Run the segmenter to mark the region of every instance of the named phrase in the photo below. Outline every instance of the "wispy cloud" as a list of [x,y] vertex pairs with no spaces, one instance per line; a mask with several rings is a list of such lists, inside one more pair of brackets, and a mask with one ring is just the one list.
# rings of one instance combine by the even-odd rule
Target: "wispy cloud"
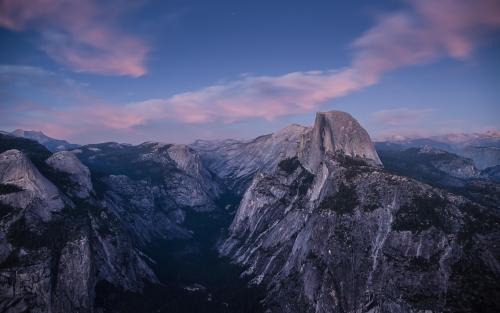
[[6,89],[15,85],[24,86],[36,86],[48,89],[60,89],[61,87],[76,86],[77,84],[74,80],[57,74],[57,73],[49,71],[39,67],[33,66],[0,64],[0,90]]
[[[0,110],[23,110],[28,111],[28,107],[37,112],[43,106],[39,105],[33,106],[36,100],[37,102],[43,99],[50,99],[50,104],[55,107],[59,104],[76,103],[75,101],[80,98],[85,98],[84,85],[60,73],[53,72],[39,67],[20,65],[8,65],[0,64]],[[50,112],[56,112],[52,108]]]
[[114,75],[140,76],[146,73],[145,59],[149,49],[142,40],[123,31],[116,26],[116,16],[107,13],[111,8],[103,8],[103,4],[98,1],[22,0],[0,0],[0,26],[16,31],[34,30],[40,35],[40,48],[56,61],[76,71]]
[[396,12],[381,16],[377,24],[352,43],[355,55],[353,66],[362,70],[376,80],[387,71],[406,66],[427,63],[446,57],[458,59],[465,59],[471,56],[485,32],[500,28],[500,3],[496,0],[480,0],[476,1],[460,0],[411,0],[409,10]]
[[[165,121],[192,124],[215,123],[229,123],[256,118],[268,120],[317,110],[323,104],[377,83],[385,73],[404,67],[434,62],[444,58],[461,60],[470,58],[490,32],[500,29],[500,2],[496,0],[409,0],[407,9],[381,15],[373,26],[351,43],[352,63],[345,68],[334,70],[295,72],[279,76],[247,76],[231,82],[218,84],[164,98],[153,99],[120,105],[106,103],[102,101],[92,101],[92,105],[72,106],[59,110],[59,114],[43,116],[38,119],[81,133],[103,129],[126,131]],[[60,3],[54,0],[35,0],[32,8],[23,1],[24,5],[17,5],[18,1],[3,1],[1,8],[6,7],[8,11],[0,10],[0,23],[15,30],[46,24],[49,16],[68,29],[50,34],[51,27],[44,27],[47,37],[44,42],[48,45],[45,49],[57,59],[77,69],[96,72],[139,76],[146,71],[143,65],[144,57],[147,50],[142,43],[97,20],[95,3],[79,9],[84,17],[78,17],[75,8],[68,11],[68,19],[58,15]],[[415,116],[425,116],[426,112],[399,109],[391,112],[379,112],[377,118],[393,126],[399,126]],[[79,46],[90,46],[88,59],[85,49],[81,50]]]
[[381,124],[385,126],[398,126],[398,127],[411,125],[418,124],[422,123],[435,110],[431,109],[417,109],[399,108],[394,109],[384,110],[378,111],[373,113],[371,117],[371,121],[375,123]]
[[351,46],[353,55],[351,65],[343,69],[326,71],[295,72],[279,76],[268,76],[248,77],[224,84],[215,85],[196,90],[175,95],[169,98],[149,100],[128,105],[129,109],[140,108],[139,112],[143,117],[142,122],[152,119],[173,119],[188,123],[204,123],[213,121],[232,122],[249,118],[261,118],[270,120],[280,117],[317,110],[320,105],[377,83],[384,73],[403,67],[433,62],[443,58],[451,58],[461,60],[471,57],[475,49],[480,45],[485,34],[500,28],[500,2],[496,0],[479,0],[475,1],[463,0],[412,0],[406,10],[394,12],[380,16],[375,25],[354,41]]

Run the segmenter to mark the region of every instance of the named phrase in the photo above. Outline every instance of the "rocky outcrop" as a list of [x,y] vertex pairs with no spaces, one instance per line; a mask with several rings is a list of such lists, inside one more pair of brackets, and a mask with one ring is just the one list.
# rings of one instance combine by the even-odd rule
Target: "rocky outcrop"
[[407,172],[401,174],[413,177],[416,176],[409,173],[414,168],[415,174],[420,173],[421,176],[428,175],[442,175],[457,179],[464,180],[471,179],[479,177],[480,172],[475,166],[472,160],[431,146],[424,146],[420,148],[405,148],[399,145],[388,146],[383,144],[377,144],[377,149],[385,166],[395,170],[407,168]]
[[188,173],[194,175],[207,176],[209,175],[203,167],[200,160],[199,156],[192,150],[188,146],[184,145],[171,145],[167,150],[168,155],[177,165],[181,169]]
[[173,191],[172,194],[176,199],[177,203],[187,206],[197,208],[197,210],[214,210],[213,199],[217,198],[221,191],[221,189],[210,172],[203,166],[200,156],[193,150],[185,145],[172,145],[167,151],[169,157],[174,161],[176,165],[182,172],[180,175],[174,175],[169,189]]
[[389,174],[378,168],[337,158],[323,159],[322,175],[313,175],[297,160],[287,161],[275,173],[257,176],[246,193],[232,225],[229,238],[220,246],[220,251],[245,267],[255,283],[266,286],[269,290],[264,303],[274,312],[410,312],[431,311],[470,312],[479,310],[493,312],[499,308],[497,282],[500,277],[500,253],[495,243],[500,237],[500,217],[497,212],[474,204],[460,197],[440,191],[407,178]]
[[[99,174],[98,180],[102,182],[109,182],[109,175],[126,176],[134,184],[139,183],[157,193],[155,205],[159,206],[181,208],[187,208],[206,211],[213,210],[215,206],[214,201],[220,193],[220,188],[218,183],[204,167],[199,156],[195,151],[184,145],[175,145],[152,142],[147,142],[136,146],[111,143],[85,146],[80,149],[76,155],[90,170]],[[108,189],[113,190],[116,186],[108,185]],[[137,196],[141,196],[140,192]]]
[[314,127],[310,135],[304,138],[301,149],[301,158],[309,170],[315,171],[321,162],[325,153],[339,153],[348,156],[362,158],[376,165],[382,165],[370,137],[364,128],[348,113],[337,111],[317,113]]
[[200,154],[205,165],[209,169],[224,181],[225,185],[241,194],[244,192],[249,185],[254,175],[258,172],[267,172],[273,170],[281,159],[296,156],[299,150],[300,144],[306,134],[310,133],[311,129],[297,124],[293,124],[272,134],[261,136],[251,140],[245,141],[231,140],[209,141],[198,140],[190,146]]
[[246,190],[257,172],[271,172],[276,168],[280,160],[297,156],[302,160],[304,165],[311,171],[316,171],[321,162],[322,156],[326,153],[338,153],[361,158],[376,165],[381,165],[380,159],[368,134],[350,114],[338,111],[317,113],[314,128],[293,124],[275,133],[259,137],[249,141],[226,140],[222,141],[197,141],[190,146],[200,153],[204,162],[209,169],[224,180],[226,184],[232,189],[242,193]]
[[21,209],[26,210],[25,215],[31,220],[36,220],[40,219],[44,221],[50,220],[53,213],[61,211],[65,205],[59,192],[56,186],[42,175],[34,165],[23,153],[18,150],[13,149],[4,152],[0,154],[0,185],[17,187],[17,192],[11,192],[0,195],[0,200],[3,204]]
[[[393,156],[381,152],[384,168],[366,131],[346,112],[318,113],[314,128],[292,125],[272,134],[245,141],[198,141],[189,146],[149,142],[138,145],[107,143],[83,146],[70,152],[51,153],[33,141],[0,134],[0,312],[101,312],[129,310],[144,311],[193,307],[217,311],[231,311],[241,307],[251,311],[260,294],[234,298],[237,287],[234,281],[218,291],[217,281],[240,275],[234,268],[222,266],[211,247],[231,218],[242,194],[242,199],[228,233],[218,244],[219,252],[243,267],[252,284],[264,287],[267,291],[263,302],[268,312],[409,312],[499,312],[500,248],[499,184],[492,183],[496,168],[478,174],[471,161],[431,147],[397,151]],[[151,303],[139,294],[149,290]],[[451,189],[455,194],[436,187]],[[396,173],[414,177],[420,182]]]
[[165,239],[190,237],[187,229],[182,226],[184,219],[185,213],[168,194],[163,186],[153,185],[149,182],[145,180],[133,180],[125,175],[110,175],[102,180],[108,187],[103,205],[120,217],[124,226],[131,231],[141,243],[145,244],[155,238],[161,238]]
[[211,211],[215,209],[215,202],[220,192],[219,185],[210,172],[205,169],[197,153],[185,145],[175,145],[153,142],[147,142],[136,146],[112,143],[84,146],[74,152],[78,157],[94,173],[94,183],[97,187],[97,193],[100,200],[100,205],[119,218],[122,227],[130,232],[141,246],[145,246],[153,240],[165,239],[167,240],[190,237],[190,231],[183,225],[187,210],[200,211]]
[[59,259],[57,277],[54,283],[54,290],[52,298],[52,310],[56,312],[62,312],[89,311],[93,307],[94,289],[96,281],[95,274],[95,264],[93,264],[91,244],[89,238],[85,236],[68,242],[61,251]]
[[456,178],[467,179],[471,178],[478,177],[479,173],[474,164],[472,160],[454,155],[442,150],[430,147],[431,146],[424,146],[418,150],[418,153],[425,156],[429,161],[436,169]]
[[392,174],[383,169],[370,141],[362,131],[356,131],[356,139],[335,140],[349,136],[322,121],[329,119],[320,116],[318,125],[322,125],[303,147],[312,147],[296,157],[281,160],[275,170],[256,175],[244,196],[230,229],[229,237],[219,246],[220,252],[244,267],[255,284],[265,286],[268,291],[264,302],[271,312],[478,312],[494,312],[500,309],[498,282],[500,275],[500,251],[495,243],[500,239],[500,218],[498,208],[484,207],[466,199],[405,177]]
[[70,183],[72,184],[70,191],[73,195],[80,198],[84,198],[88,197],[93,189],[89,169],[84,165],[80,161],[72,152],[64,151],[55,153],[46,160],[47,164],[58,171],[69,175]]
[[[49,158],[46,163],[36,159],[39,168],[26,155],[40,156],[27,150],[27,154],[11,149],[0,153],[0,312],[94,312],[95,287],[97,282],[105,280],[116,286],[125,290],[140,292],[146,282],[157,282],[155,275],[144,260],[131,235],[123,226],[121,217],[106,207],[99,204],[89,183],[88,169],[70,154],[63,153]],[[77,187],[86,187],[86,198],[82,199],[79,194],[71,192],[82,188],[73,189],[75,181]],[[13,144],[10,138],[6,143],[1,141],[2,147]],[[70,181],[59,178],[65,173],[69,175]],[[43,166],[49,164],[54,167]]]
[[500,185],[493,175],[488,175],[486,171],[479,172],[474,165],[472,160],[446,151],[429,146],[425,146],[421,148],[405,148],[396,144],[382,144],[378,143],[376,146],[379,154],[387,170],[400,175],[410,177],[433,186],[445,189],[454,193],[462,195],[475,202],[486,206],[497,207],[500,200]]

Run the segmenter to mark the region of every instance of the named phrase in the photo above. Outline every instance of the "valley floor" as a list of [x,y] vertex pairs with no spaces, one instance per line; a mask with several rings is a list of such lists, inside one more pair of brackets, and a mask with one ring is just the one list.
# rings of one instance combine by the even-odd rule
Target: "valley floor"
[[229,225],[233,216],[222,210],[210,213],[204,213],[188,212],[185,223],[194,231],[192,239],[186,240],[163,240],[152,243],[145,252],[155,262],[152,266],[163,285],[148,285],[142,295],[121,291],[107,283],[100,283],[96,290],[96,302],[97,312],[161,312],[178,313],[215,312],[223,312],[254,313],[263,312],[260,302],[264,295],[264,291],[256,287],[248,288],[248,280],[240,277],[242,269],[232,263],[226,258],[220,258],[215,248],[217,241]]

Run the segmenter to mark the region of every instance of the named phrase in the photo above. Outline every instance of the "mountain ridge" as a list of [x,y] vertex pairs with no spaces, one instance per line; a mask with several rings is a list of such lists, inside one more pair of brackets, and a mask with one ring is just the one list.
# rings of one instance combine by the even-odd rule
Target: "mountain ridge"
[[[113,142],[85,145],[72,150],[53,153],[34,141],[0,134],[0,159],[9,158],[12,153],[22,156],[41,180],[50,182],[52,191],[34,195],[27,211],[21,201],[24,185],[11,186],[10,172],[24,173],[20,162],[0,162],[0,178],[6,177],[0,186],[0,273],[7,273],[0,281],[0,311],[19,312],[24,306],[38,313],[79,311],[84,312],[156,312],[171,305],[180,306],[187,312],[225,311],[236,312],[296,312],[335,313],[347,311],[409,313],[426,311],[489,312],[499,307],[495,281],[500,275],[498,261],[500,253],[494,244],[500,240],[500,221],[496,197],[482,197],[500,187],[497,183],[484,181],[498,176],[498,168],[480,172],[470,160],[429,146],[407,151],[400,145],[389,143],[375,147],[368,134],[351,115],[341,112],[319,112],[314,127],[291,125],[273,133],[248,140],[197,141],[191,145],[150,142],[134,145]],[[38,219],[25,214],[49,207],[43,200],[57,201],[58,205]],[[28,286],[52,286],[51,291],[35,293]],[[470,194],[458,195],[454,184],[463,184]],[[230,287],[220,288],[221,276]],[[247,283],[263,292],[250,292]],[[28,267],[30,260],[37,261],[37,268]],[[228,260],[242,267],[234,271]],[[16,293],[12,294],[12,281],[17,281]],[[35,240],[28,240],[32,230],[36,231]],[[408,166],[417,168],[414,172],[405,172]],[[416,177],[431,172],[440,175]],[[235,291],[241,292],[237,298],[231,298]],[[22,279],[16,276],[19,270],[24,274]]]
[[[391,312],[395,313],[432,312],[493,312],[500,307],[496,297],[500,295],[496,281],[500,276],[500,268],[498,261],[500,253],[493,242],[500,240],[500,216],[494,201],[492,207],[479,205],[465,198],[407,177],[391,173],[368,158],[359,158],[357,154],[331,153],[336,151],[332,144],[328,149],[315,149],[312,159],[299,156],[282,160],[274,170],[258,173],[245,192],[226,239],[219,246],[219,251],[246,268],[245,274],[252,278],[253,283],[269,290],[263,302],[275,312]],[[454,171],[439,162],[434,165],[457,176],[478,174],[468,163],[455,158],[464,170]],[[433,155],[441,153],[437,150],[422,149],[421,153]],[[320,145],[325,137],[317,136]],[[489,251],[480,255],[478,251]]]
[[7,134],[13,135],[12,136],[24,138],[33,140],[43,145],[52,152],[54,152],[74,149],[79,147],[81,145],[74,144],[69,142],[65,140],[55,139],[50,137],[46,135],[40,131],[28,131],[21,129],[17,129]]
[[[492,130],[482,133],[452,134],[426,137],[406,138],[396,138],[383,141],[377,141],[375,145],[389,144],[393,145],[392,149],[413,148],[421,148],[425,146],[429,146],[447,151],[473,160],[476,167],[482,171],[489,167],[500,165],[500,131],[496,130]],[[388,145],[384,148],[390,148]]]

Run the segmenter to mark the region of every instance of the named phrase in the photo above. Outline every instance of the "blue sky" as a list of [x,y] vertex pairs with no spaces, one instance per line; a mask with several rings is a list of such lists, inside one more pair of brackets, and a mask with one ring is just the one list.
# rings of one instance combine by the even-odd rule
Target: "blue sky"
[[0,129],[11,131],[16,128],[41,130],[51,136],[81,143],[112,141],[136,143],[149,140],[172,142],[189,142],[197,138],[249,138],[274,131],[291,123],[312,124],[315,112],[336,109],[350,112],[377,138],[395,135],[427,135],[451,132],[469,132],[500,128],[500,60],[500,2],[495,0],[481,0],[331,1],[139,1],[132,4],[124,0],[98,1],[33,0],[29,1],[0,0]]

